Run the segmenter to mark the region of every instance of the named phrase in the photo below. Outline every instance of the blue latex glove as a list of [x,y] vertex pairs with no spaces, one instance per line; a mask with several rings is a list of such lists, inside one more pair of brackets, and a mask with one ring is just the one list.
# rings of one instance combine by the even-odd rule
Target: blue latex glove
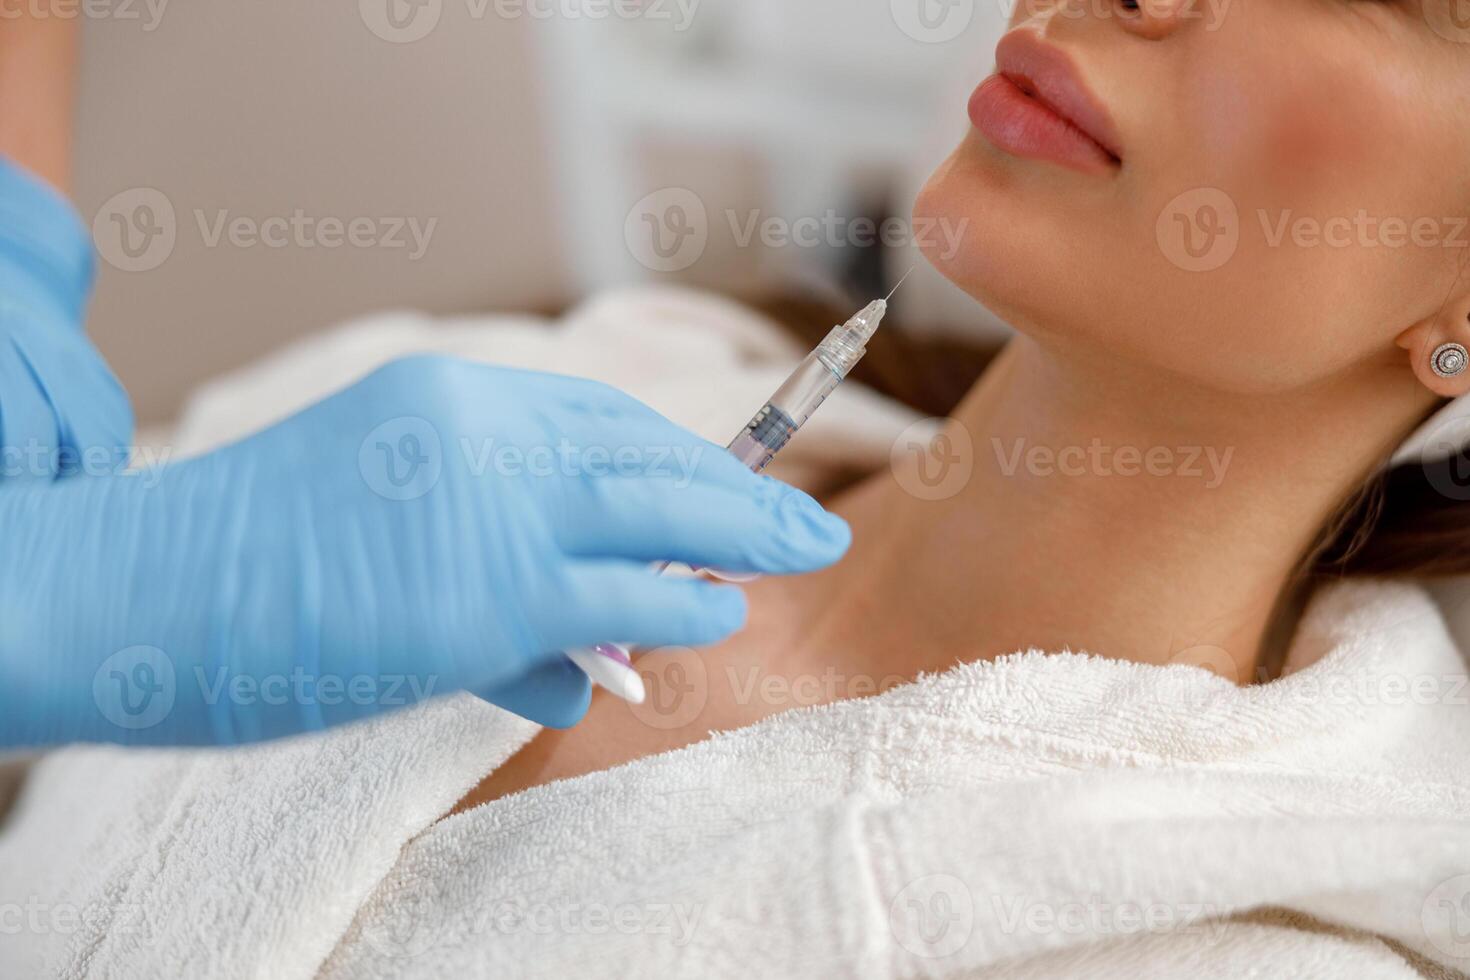
[[235,744],[309,731],[369,716],[428,696],[468,689],[547,725],[566,726],[580,719],[590,698],[587,680],[557,652],[606,640],[695,647],[721,640],[744,623],[744,596],[738,588],[656,576],[646,563],[661,559],[766,575],[812,571],[839,559],[851,541],[847,527],[801,492],[749,472],[722,449],[689,434],[633,399],[598,383],[480,366],[437,356],[395,362],[345,391],[246,441],[153,473],[0,489],[0,745],[96,740],[154,744]]
[[62,474],[111,474],[125,464],[134,421],[126,395],[82,329],[83,311],[95,268],[89,233],[68,203],[52,187],[0,159],[0,482],[49,481]]

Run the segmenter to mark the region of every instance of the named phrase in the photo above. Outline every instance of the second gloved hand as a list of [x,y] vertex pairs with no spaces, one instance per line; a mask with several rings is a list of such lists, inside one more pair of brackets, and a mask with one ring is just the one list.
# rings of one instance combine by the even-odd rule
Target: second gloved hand
[[655,576],[646,563],[666,559],[763,575],[808,572],[837,561],[850,543],[847,526],[798,491],[750,473],[723,450],[682,430],[632,398],[593,382],[481,366],[441,357],[416,357],[393,363],[339,394],[248,440],[156,473],[0,492],[0,527],[27,529],[12,539],[0,570],[0,679],[11,682],[0,709],[0,744],[44,744],[81,739],[158,744],[236,744],[318,729],[451,691],[473,690],[546,724],[571,725],[586,711],[588,682],[558,651],[613,639],[645,646],[710,644],[739,629],[745,617],[744,595],[733,587]]

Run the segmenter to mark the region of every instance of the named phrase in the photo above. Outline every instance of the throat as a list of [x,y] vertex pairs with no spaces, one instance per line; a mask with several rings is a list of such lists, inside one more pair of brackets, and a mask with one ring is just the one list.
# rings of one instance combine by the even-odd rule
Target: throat
[[[1302,597],[1300,573],[1304,558],[1335,509],[1372,470],[1372,449],[1323,467],[1324,452],[1302,451],[1317,436],[1329,447],[1339,417],[1320,426],[1282,426],[1282,418],[1323,413],[1321,406],[1217,403],[1188,391],[1189,410],[1173,411],[1170,392],[1155,384],[1136,397],[1089,376],[1080,381],[1028,339],[1019,338],[997,361],[953,417],[945,438],[877,476],[834,507],[853,524],[856,544],[827,595],[828,606],[806,639],[816,649],[866,648],[905,672],[942,670],[957,663],[1030,650],[1082,653],[1152,664],[1191,663],[1243,684],[1267,678],[1290,640]],[[967,471],[939,493],[927,492],[940,465],[961,466]]]

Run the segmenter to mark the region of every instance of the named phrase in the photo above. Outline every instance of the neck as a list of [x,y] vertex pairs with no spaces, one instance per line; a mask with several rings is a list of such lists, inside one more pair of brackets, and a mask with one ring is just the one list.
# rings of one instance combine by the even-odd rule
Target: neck
[[1285,395],[1206,392],[1185,382],[1057,353],[1024,336],[1013,343],[955,413],[943,455],[973,460],[967,480],[961,462],[936,489],[953,495],[928,501],[908,491],[943,472],[943,459],[915,451],[896,471],[882,474],[837,506],[853,523],[858,546],[823,586],[826,612],[808,649],[832,643],[871,650],[875,668],[898,661],[915,672],[1022,650],[1070,651],[1151,663],[1201,663],[1242,683],[1257,677],[1273,620],[1320,531],[1432,402],[1404,370],[1387,362],[1363,368],[1364,375]]

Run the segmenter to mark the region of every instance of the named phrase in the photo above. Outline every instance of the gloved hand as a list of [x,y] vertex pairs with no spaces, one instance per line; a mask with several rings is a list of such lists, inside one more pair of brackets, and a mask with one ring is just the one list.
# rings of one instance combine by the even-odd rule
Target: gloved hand
[[84,306],[95,270],[90,235],[68,203],[54,189],[4,160],[0,160],[0,482],[45,481],[69,474],[109,475],[125,464],[134,424],[127,396],[81,328]]
[[646,563],[666,559],[763,575],[809,572],[839,559],[851,541],[847,526],[800,492],[749,472],[723,450],[680,429],[637,401],[601,384],[423,356],[395,362],[326,401],[237,445],[151,473],[0,490],[0,603],[0,746],[94,740],[157,744],[235,744],[319,729],[455,690],[473,691],[545,724],[569,726],[585,713],[589,683],[558,651],[612,639],[646,646],[710,644],[740,628],[746,610],[737,588],[656,576]]

